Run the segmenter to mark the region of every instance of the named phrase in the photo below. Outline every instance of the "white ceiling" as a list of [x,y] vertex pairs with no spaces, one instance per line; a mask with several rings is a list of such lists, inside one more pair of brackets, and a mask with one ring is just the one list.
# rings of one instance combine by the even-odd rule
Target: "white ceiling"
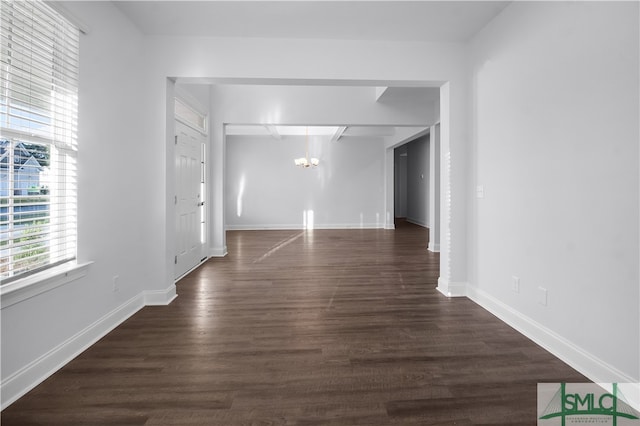
[[150,35],[282,38],[368,40],[454,42],[466,42],[499,13],[510,2],[502,1],[118,1],[114,2],[143,33]]

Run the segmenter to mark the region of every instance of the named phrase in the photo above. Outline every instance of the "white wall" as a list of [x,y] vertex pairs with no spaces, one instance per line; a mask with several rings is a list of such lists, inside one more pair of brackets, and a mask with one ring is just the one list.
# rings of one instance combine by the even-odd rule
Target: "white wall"
[[227,229],[378,228],[384,226],[383,205],[384,151],[381,139],[346,138],[334,143],[325,138],[309,137],[309,156],[319,158],[321,164],[316,168],[303,169],[294,165],[294,159],[305,155],[305,137],[283,137],[280,141],[270,137],[229,136],[226,142],[226,215]]
[[[73,3],[73,8],[91,28],[90,34],[80,36],[78,160],[78,262],[94,261],[85,277],[3,309],[1,313],[2,335],[2,403],[3,407],[72,357],[85,346],[145,304],[143,291],[163,289],[164,277],[156,271],[157,258],[153,257],[153,248],[161,237],[152,225],[154,213],[149,207],[154,197],[165,190],[148,170],[153,143],[147,136],[149,124],[145,112],[149,107],[143,76],[147,73],[141,36],[115,8],[106,3]],[[113,292],[113,278],[118,275],[118,292]]]
[[181,84],[177,83],[174,92],[177,97],[181,98],[188,103],[189,106],[195,109],[199,112],[208,116],[209,115],[210,101],[209,97],[210,93],[208,84]]
[[425,135],[407,144],[407,220],[411,222],[427,228],[429,220],[429,135]]
[[222,107],[217,112],[215,119],[224,123],[247,124],[260,123],[269,124],[350,125],[377,125],[420,126],[429,125],[435,122],[437,109],[426,92],[422,100],[418,95],[383,103],[375,101],[375,86],[304,85],[252,84],[219,84],[214,88],[215,102]]
[[[639,126],[638,3],[584,2],[514,2],[472,41],[472,100],[476,171],[474,185],[483,185],[485,197],[475,203],[473,276],[472,296],[533,336],[595,380],[639,382],[639,208]],[[547,307],[539,304],[540,287],[547,288]],[[513,275],[520,277],[520,293],[511,290]]]

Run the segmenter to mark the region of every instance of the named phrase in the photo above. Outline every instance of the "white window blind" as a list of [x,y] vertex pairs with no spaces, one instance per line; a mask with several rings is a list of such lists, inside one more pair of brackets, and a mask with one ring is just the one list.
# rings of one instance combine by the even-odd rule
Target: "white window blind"
[[77,100],[79,40],[79,29],[42,1],[1,1],[0,11],[1,24],[0,117],[0,280],[4,284],[31,273],[74,259],[76,255],[76,216]]

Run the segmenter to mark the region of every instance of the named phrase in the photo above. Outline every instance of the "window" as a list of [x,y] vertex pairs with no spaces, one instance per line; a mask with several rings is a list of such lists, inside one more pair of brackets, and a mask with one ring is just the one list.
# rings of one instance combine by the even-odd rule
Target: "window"
[[0,280],[5,284],[27,275],[74,259],[76,255],[76,197],[77,113],[79,30],[59,14],[41,1],[1,1],[0,123]]
[[175,99],[175,107],[174,114],[176,119],[193,128],[199,131],[203,134],[207,134],[207,124],[206,115],[202,114],[187,104],[187,103],[176,97]]

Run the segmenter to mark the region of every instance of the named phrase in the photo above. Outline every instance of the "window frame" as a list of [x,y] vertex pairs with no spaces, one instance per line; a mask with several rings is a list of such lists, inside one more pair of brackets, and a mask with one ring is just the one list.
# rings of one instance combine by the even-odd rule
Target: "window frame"
[[204,136],[208,136],[208,115],[201,112],[193,106],[193,104],[180,95],[176,95],[174,98],[174,116],[176,120],[189,127],[199,132]]
[[[62,244],[62,255],[38,262],[14,275],[10,272],[3,275],[0,285],[2,308],[77,279],[84,275],[90,262],[81,264],[77,263],[77,185],[75,181],[77,154],[77,122],[79,47],[80,27],[51,6],[41,1],[28,2],[29,7],[2,0],[2,65],[0,119],[0,139],[9,142],[8,149],[13,150],[21,143],[49,146],[49,161],[58,190],[55,194],[47,193],[48,216],[54,221],[45,223],[48,229],[38,241],[44,243],[48,254],[57,250],[50,247]],[[24,195],[16,194],[17,187],[7,185],[7,216],[11,216],[16,199]],[[16,240],[18,234],[12,233],[13,219],[9,217],[7,229],[2,232],[7,242]],[[7,176],[16,174],[13,151],[7,161]],[[3,254],[9,265],[16,265],[15,253],[8,252]],[[31,224],[23,229],[37,229],[38,224]],[[27,87],[19,84],[21,80],[32,83]]]

